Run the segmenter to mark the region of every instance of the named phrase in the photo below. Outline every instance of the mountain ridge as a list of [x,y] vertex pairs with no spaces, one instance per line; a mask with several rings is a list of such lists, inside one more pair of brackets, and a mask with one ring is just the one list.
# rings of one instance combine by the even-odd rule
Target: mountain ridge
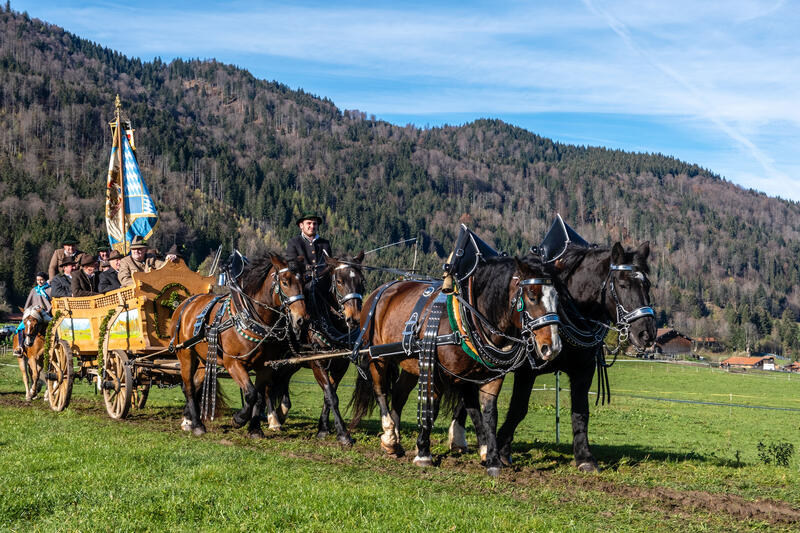
[[[258,80],[247,71],[212,60],[143,61],[130,58],[24,14],[0,12],[0,204],[0,252],[13,259],[0,266],[0,282],[6,283],[12,303],[27,294],[32,273],[66,233],[76,233],[86,249],[104,234],[102,211],[114,94],[119,93],[136,129],[139,162],[163,217],[155,244],[164,248],[176,241],[186,243],[189,260],[196,265],[220,244],[236,245],[248,252],[265,244],[278,249],[295,230],[292,220],[303,211],[317,210],[326,218],[325,234],[332,238],[335,249],[349,252],[419,236],[422,266],[434,273],[451,246],[460,219],[503,250],[519,254],[540,240],[557,211],[590,241],[605,244],[617,239],[630,246],[647,239],[653,243],[654,299],[662,323],[670,322],[692,336],[722,336],[735,348],[759,339],[759,347],[795,351],[800,345],[795,322],[800,313],[800,271],[794,259],[800,251],[800,205],[739,187],[701,167],[666,156],[563,144],[495,119],[480,119],[463,125],[422,128],[394,126],[356,110],[339,110],[333,102],[273,81]],[[388,264],[405,264],[408,253],[390,248],[380,258]],[[733,309],[728,317],[708,309]]]

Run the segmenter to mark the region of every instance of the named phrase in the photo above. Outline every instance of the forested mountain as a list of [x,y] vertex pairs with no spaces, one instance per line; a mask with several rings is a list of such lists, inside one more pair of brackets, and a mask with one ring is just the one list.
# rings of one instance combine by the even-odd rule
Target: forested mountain
[[[668,157],[561,144],[496,120],[479,120],[463,126],[424,129],[394,126],[358,111],[341,111],[332,102],[280,84],[259,80],[243,70],[213,61],[146,62],[132,59],[29,16],[2,9],[0,20],[0,279],[10,303],[20,304],[30,288],[32,273],[44,266],[56,244],[67,234],[77,235],[86,251],[105,236],[103,209],[114,95],[119,94],[134,124],[140,165],[162,216],[155,244],[164,248],[175,242],[185,243],[190,261],[196,265],[221,244],[238,246],[246,252],[265,246],[279,248],[296,230],[292,220],[303,211],[319,211],[325,218],[324,232],[337,251],[355,252],[409,237],[420,237],[421,264],[435,273],[452,245],[459,221],[465,223],[500,249],[519,254],[541,239],[557,211],[588,240],[604,244],[619,240],[629,247],[649,239],[653,248],[654,305],[660,313],[660,324],[674,326],[692,336],[719,336],[732,346],[796,351],[800,344],[796,321],[800,313],[800,205],[742,189],[697,166]],[[369,257],[373,264],[410,266],[412,252],[397,246]]]

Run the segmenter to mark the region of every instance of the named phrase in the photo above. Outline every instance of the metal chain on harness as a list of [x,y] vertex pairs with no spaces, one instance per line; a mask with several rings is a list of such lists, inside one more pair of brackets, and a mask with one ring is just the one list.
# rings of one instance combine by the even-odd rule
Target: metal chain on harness
[[440,320],[444,309],[444,303],[437,300],[432,304],[425,331],[421,340],[419,356],[418,404],[418,424],[420,428],[428,431],[432,428],[434,416],[433,401],[436,364],[437,343],[436,343]]

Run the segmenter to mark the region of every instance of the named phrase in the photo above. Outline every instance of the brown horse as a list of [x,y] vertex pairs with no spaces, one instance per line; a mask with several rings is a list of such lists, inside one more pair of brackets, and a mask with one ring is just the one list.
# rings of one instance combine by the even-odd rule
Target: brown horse
[[[557,294],[542,269],[509,257],[492,257],[481,262],[474,271],[471,287],[473,305],[481,317],[466,348],[461,344],[439,344],[435,349],[433,368],[432,411],[428,423],[421,423],[414,463],[421,466],[433,464],[430,449],[430,431],[437,414],[440,397],[447,386],[463,394],[468,409],[487,446],[485,457],[488,474],[495,476],[499,474],[501,465],[496,444],[497,398],[504,374],[520,366],[533,363],[535,351],[541,361],[554,359],[561,349],[556,316]],[[371,359],[369,366],[373,391],[380,409],[382,426],[381,447],[393,457],[405,454],[400,442],[400,415],[410,392],[419,379],[421,365],[418,352],[390,353],[384,357]],[[370,344],[377,350],[378,346],[402,342],[403,333],[420,297],[425,293],[430,298],[418,315],[429,321],[428,310],[440,289],[424,282],[404,281],[379,288],[368,297],[364,306],[371,312],[362,318],[362,328],[366,325],[370,315],[374,313]],[[354,397],[354,424],[368,411],[373,400],[365,380],[359,379]],[[484,350],[474,350],[477,345],[490,346],[495,354],[508,354],[507,367],[489,363]],[[441,319],[436,334],[440,336],[452,334],[451,319]],[[448,304],[448,313],[452,318],[457,307],[464,313],[464,307],[451,300]],[[395,382],[392,368],[398,364],[401,370]],[[373,310],[373,300],[380,294],[380,298]],[[391,405],[387,399],[391,392]]]
[[[39,379],[43,363],[45,336],[47,324],[46,314],[38,307],[30,307],[24,311],[22,321],[25,328],[20,332],[14,334],[13,345],[13,351],[17,356],[26,393],[25,397],[27,402],[35,399],[42,384]],[[20,345],[20,336],[23,340]]]
[[[352,332],[356,332],[359,325],[365,281],[361,266],[364,256],[363,251],[353,258],[326,258],[326,264],[320,275],[331,275],[330,290],[325,289],[305,294],[308,308],[312,317],[311,329],[317,331],[314,337],[322,336],[321,341],[327,345],[320,348],[346,349],[351,347],[353,340]],[[338,439],[344,445],[350,445],[353,441],[340,414],[337,390],[339,384],[349,367],[349,359],[337,358],[310,362],[303,365],[312,369],[316,380],[323,391],[323,405],[318,424],[317,438],[324,439],[331,432],[330,415],[332,412]],[[287,365],[277,371],[267,408],[269,427],[274,430],[280,430],[291,406],[288,387],[290,378],[299,370],[300,365]]]
[[[189,422],[187,429],[198,435],[205,433],[205,427],[201,419],[201,385],[216,388],[205,377],[208,370],[213,377],[217,360],[239,386],[243,393],[243,408],[233,416],[234,425],[240,427],[249,421],[248,434],[254,438],[263,437],[259,418],[265,407],[266,389],[272,378],[272,368],[266,363],[284,355],[290,348],[292,338],[300,338],[309,319],[302,291],[299,269],[296,264],[289,265],[280,255],[268,253],[256,259],[246,267],[241,276],[241,287],[235,279],[229,283],[230,294],[222,299],[210,294],[189,298],[178,307],[172,317],[172,334],[181,368],[186,405],[184,416]],[[205,313],[201,320],[207,325],[199,340],[194,333],[196,319]],[[212,352],[208,347],[215,335],[218,349]],[[255,385],[250,381],[249,373],[255,371]]]

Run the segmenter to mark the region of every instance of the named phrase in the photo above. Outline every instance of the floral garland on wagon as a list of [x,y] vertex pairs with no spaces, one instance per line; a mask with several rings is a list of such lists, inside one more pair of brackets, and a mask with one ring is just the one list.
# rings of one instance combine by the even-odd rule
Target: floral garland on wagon
[[53,330],[55,325],[58,321],[58,319],[62,316],[63,312],[59,309],[54,315],[48,324],[45,334],[45,341],[43,349],[44,350],[42,367],[46,373],[49,371],[49,357],[52,341]]
[[[169,335],[165,335],[161,330],[158,306],[159,301],[170,289],[178,289],[171,293],[167,300],[160,302],[160,304],[174,311],[186,297],[191,295],[189,290],[184,286],[177,282],[166,284],[153,300],[154,318],[154,329],[157,337],[164,339],[169,337]],[[181,289],[185,295],[185,297],[178,293]]]
[[104,356],[103,351],[104,343],[108,330],[108,322],[117,310],[115,307],[114,309],[110,309],[100,323],[98,339],[98,362],[97,367],[98,385],[100,385],[102,379],[104,368]]

